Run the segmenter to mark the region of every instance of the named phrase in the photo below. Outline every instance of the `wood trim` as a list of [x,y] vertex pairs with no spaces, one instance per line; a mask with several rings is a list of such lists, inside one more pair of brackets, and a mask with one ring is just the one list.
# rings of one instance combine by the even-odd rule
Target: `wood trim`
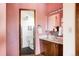
[[79,3],[76,3],[75,7],[76,11],[75,9],[75,16],[76,14],[75,19],[75,55],[78,56],[79,56]]
[[19,56],[21,56],[21,10],[22,10],[34,11],[34,37],[35,35],[34,44],[34,53],[35,55],[35,50],[36,46],[35,48],[36,43],[35,45],[36,35],[36,29],[35,31],[36,27],[36,10],[32,9],[19,9]]
[[[75,55],[77,55],[76,50],[76,12],[78,11],[75,10]],[[75,5],[75,9],[76,9],[76,3]]]

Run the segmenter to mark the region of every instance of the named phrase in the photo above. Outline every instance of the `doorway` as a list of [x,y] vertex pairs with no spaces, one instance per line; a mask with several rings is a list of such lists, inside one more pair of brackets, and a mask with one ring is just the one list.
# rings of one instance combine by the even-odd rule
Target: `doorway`
[[25,9],[20,9],[19,12],[19,21],[20,19],[19,24],[19,55],[21,56],[34,55],[35,55],[35,10]]

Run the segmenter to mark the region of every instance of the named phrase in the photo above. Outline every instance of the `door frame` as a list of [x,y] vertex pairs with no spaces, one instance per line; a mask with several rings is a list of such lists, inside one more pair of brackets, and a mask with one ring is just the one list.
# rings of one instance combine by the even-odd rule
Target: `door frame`
[[34,45],[34,56],[35,54],[35,47],[36,49],[35,45],[36,35],[36,30],[35,32],[36,28],[36,10],[32,9],[19,9],[19,56],[21,56],[21,11],[23,10],[30,11],[34,11],[34,37],[33,41]]
[[78,16],[77,18],[79,12],[78,11],[79,3],[75,3],[75,56],[79,56],[79,49],[78,45],[79,41],[78,32],[77,28],[78,26],[78,22],[77,24],[78,20]]

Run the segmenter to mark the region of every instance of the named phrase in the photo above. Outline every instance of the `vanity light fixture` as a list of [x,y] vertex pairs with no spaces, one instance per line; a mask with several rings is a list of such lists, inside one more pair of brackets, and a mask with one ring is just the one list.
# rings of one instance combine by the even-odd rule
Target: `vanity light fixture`
[[63,11],[63,8],[59,8],[61,9],[55,10],[53,11],[48,14],[53,14]]

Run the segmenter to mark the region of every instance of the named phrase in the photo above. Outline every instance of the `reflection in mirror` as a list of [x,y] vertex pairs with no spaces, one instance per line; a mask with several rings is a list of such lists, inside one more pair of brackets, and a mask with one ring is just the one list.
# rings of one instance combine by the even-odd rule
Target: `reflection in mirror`
[[20,39],[21,37],[20,42],[20,55],[29,55],[34,54],[34,39],[35,41],[34,34],[34,10],[20,10],[20,17],[21,15],[20,22],[20,26],[21,32],[20,30],[21,34],[21,36]]
[[62,10],[60,11],[59,11],[53,14],[51,13],[49,13],[48,18],[48,26],[47,24],[48,28],[49,34],[56,36],[63,36],[63,14]]

